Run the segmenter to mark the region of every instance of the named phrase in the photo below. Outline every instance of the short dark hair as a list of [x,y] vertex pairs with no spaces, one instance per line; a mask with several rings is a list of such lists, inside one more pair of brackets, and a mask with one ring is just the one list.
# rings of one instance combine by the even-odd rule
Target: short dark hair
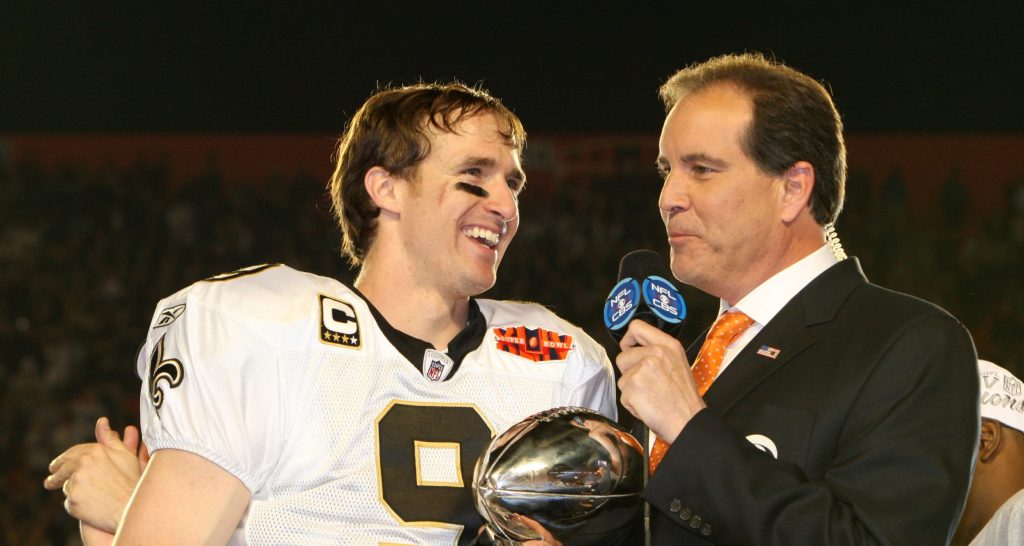
[[330,180],[329,189],[333,209],[343,234],[342,251],[353,266],[361,263],[374,240],[380,211],[366,191],[363,178],[371,168],[378,166],[397,176],[409,180],[414,179],[417,167],[430,153],[430,129],[454,134],[461,121],[482,113],[494,114],[503,128],[502,136],[521,154],[525,146],[526,133],[518,117],[483,88],[454,83],[419,83],[406,86],[381,88],[366,101],[349,121],[337,147],[335,170]]
[[732,84],[748,95],[753,105],[753,119],[741,144],[747,154],[766,174],[779,175],[787,171],[796,161],[808,161],[815,168],[815,182],[811,197],[811,213],[820,225],[834,223],[843,206],[847,169],[841,118],[827,90],[812,78],[777,61],[758,53],[722,55],[680,70],[661,86],[659,94],[668,110],[688,94],[719,84]]
[[1024,448],[1024,432],[1014,427],[1005,424],[997,420],[993,420],[998,423],[1000,427],[1012,437],[1018,444],[1022,448]]

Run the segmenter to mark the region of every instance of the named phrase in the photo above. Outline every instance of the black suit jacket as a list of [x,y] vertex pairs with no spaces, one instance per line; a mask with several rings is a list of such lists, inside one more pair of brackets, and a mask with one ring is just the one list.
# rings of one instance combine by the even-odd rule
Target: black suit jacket
[[[697,414],[680,433],[643,494],[651,504],[654,545],[722,544],[739,545],[821,545],[882,544],[896,546],[946,544],[962,512],[976,453],[979,425],[976,353],[969,335],[957,320],[933,304],[868,283],[855,258],[833,265],[795,296],[734,359],[704,396],[708,407]],[[690,350],[691,361],[701,339]]]

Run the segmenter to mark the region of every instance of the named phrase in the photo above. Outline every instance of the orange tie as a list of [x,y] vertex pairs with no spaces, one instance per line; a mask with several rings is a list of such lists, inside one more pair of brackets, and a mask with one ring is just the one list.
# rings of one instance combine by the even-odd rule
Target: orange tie
[[[755,321],[741,312],[726,312],[720,316],[713,325],[700,350],[691,371],[696,381],[699,394],[703,397],[717,376],[722,363],[727,346],[747,329]],[[657,437],[649,458],[650,472],[653,473],[667,451],[669,444]]]

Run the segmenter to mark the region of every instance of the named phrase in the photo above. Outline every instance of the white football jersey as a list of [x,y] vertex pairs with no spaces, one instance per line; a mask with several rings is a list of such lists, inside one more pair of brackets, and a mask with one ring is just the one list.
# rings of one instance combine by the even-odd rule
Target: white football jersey
[[468,545],[482,523],[475,511],[470,488],[475,462],[493,436],[535,412],[559,406],[584,406],[616,419],[613,372],[605,351],[581,330],[537,304],[473,300],[470,324],[443,353],[394,330],[354,290],[335,280],[276,265],[249,268],[196,283],[159,302],[136,368],[142,380],[141,415],[143,436],[150,449],[174,448],[196,453],[236,476],[251,491],[251,503],[230,544]]

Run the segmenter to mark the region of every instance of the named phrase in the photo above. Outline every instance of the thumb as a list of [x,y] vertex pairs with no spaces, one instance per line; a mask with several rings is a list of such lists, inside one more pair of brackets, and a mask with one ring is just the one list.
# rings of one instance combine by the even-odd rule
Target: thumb
[[620,341],[620,349],[624,351],[631,348],[639,346],[645,346],[649,344],[648,335],[650,329],[657,329],[644,321],[634,319],[629,323],[625,334]]
[[107,417],[100,417],[97,421],[95,432],[96,439],[102,446],[128,450],[120,439],[119,434],[111,428]]

